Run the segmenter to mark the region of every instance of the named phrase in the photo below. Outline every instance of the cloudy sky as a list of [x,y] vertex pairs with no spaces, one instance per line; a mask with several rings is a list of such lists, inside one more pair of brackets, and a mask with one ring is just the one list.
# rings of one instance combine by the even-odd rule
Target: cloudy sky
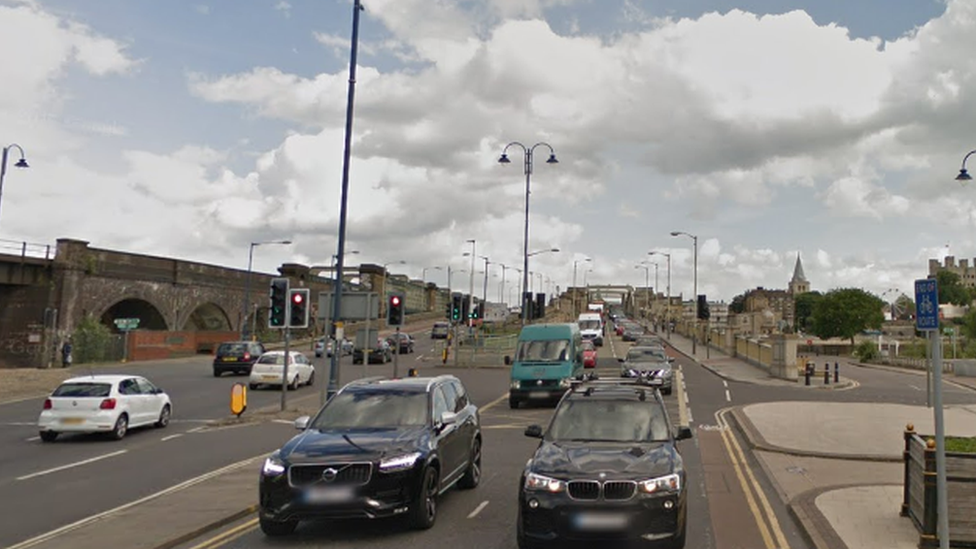
[[[574,260],[580,261],[577,282],[604,283],[645,284],[642,260],[657,260],[661,291],[666,290],[666,262],[652,250],[672,253],[672,292],[691,295],[692,240],[669,236],[674,230],[699,236],[699,292],[726,301],[750,286],[785,288],[799,252],[814,290],[856,285],[879,293],[893,287],[911,293],[911,280],[926,276],[928,258],[976,256],[976,188],[953,181],[963,157],[976,143],[976,2],[960,0],[363,0],[346,248],[361,251],[347,263],[407,261],[390,269],[445,285],[445,265],[465,269],[469,238],[492,263],[521,265],[525,183],[521,149],[509,149],[512,164],[497,164],[498,155],[510,141],[552,144],[560,163],[545,164],[548,149],[537,147],[532,181],[530,251],[558,246],[560,253],[535,256],[530,267],[563,288],[572,283]],[[176,257],[244,268],[249,242],[290,238],[294,245],[258,247],[254,268],[271,273],[282,261],[325,265],[336,251],[352,10],[352,0],[170,0],[163,2],[48,0],[0,0],[0,144],[21,144],[32,167],[8,170],[0,205],[0,240],[52,243],[59,237],[82,238],[97,247]],[[499,279],[492,278],[488,298],[496,298]]]

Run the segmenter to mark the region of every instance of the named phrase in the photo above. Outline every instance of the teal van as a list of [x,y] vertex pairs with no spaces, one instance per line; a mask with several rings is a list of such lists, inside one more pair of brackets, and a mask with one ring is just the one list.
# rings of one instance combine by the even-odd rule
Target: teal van
[[511,364],[509,402],[510,408],[517,409],[521,403],[529,401],[550,402],[557,400],[570,388],[571,380],[583,373],[582,338],[578,325],[574,323],[562,323],[560,324],[540,324],[524,326],[519,334],[515,356],[506,358],[506,364]]

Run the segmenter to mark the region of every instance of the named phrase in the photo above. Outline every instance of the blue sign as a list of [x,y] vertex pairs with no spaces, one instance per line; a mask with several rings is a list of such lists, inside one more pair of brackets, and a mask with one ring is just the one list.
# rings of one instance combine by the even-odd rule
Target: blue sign
[[939,324],[938,292],[936,279],[923,279],[915,281],[916,328],[921,331],[930,330],[938,330]]

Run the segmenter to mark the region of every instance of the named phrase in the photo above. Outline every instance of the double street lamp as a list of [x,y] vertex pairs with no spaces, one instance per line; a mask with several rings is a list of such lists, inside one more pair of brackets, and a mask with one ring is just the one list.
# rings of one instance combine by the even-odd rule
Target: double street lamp
[[[644,269],[645,271],[644,303],[644,313],[646,316],[649,304],[649,268],[648,263],[645,261],[633,268],[638,269]],[[657,291],[658,264],[653,262],[649,263],[655,267],[655,290]]]
[[672,237],[683,236],[687,236],[693,240],[694,254],[693,281],[693,294],[692,298],[695,305],[694,309],[695,313],[693,320],[693,324],[694,328],[692,340],[693,346],[692,351],[694,356],[696,352],[697,330],[698,311],[697,308],[697,273],[698,237],[689,233],[680,231],[674,231],[670,233]]
[[670,320],[671,298],[671,254],[657,251],[650,251],[647,255],[661,255],[666,257],[667,261],[667,305],[665,311],[665,329],[668,339],[670,339]]
[[574,260],[573,279],[573,291],[572,308],[573,306],[572,314],[574,315],[578,314],[577,295],[576,284],[577,286],[577,271],[578,263],[583,262],[592,262],[592,258],[586,258],[579,260]]
[[550,155],[545,163],[552,164],[558,163],[552,147],[548,143],[540,142],[529,148],[517,141],[507,144],[497,162],[507,164],[511,162],[507,155],[507,150],[511,147],[515,146],[522,149],[524,157],[524,172],[526,180],[525,203],[525,215],[523,253],[522,308],[522,320],[523,326],[528,319],[528,309],[526,305],[529,283],[528,279],[529,237],[529,210],[530,182],[533,165],[533,152],[538,146],[543,146],[549,149]]
[[2,160],[0,160],[0,199],[2,199],[3,184],[6,173],[8,158],[10,149],[17,149],[20,154],[20,159],[13,165],[18,168],[28,168],[29,166],[25,158],[25,153],[22,147],[14,143],[7,146],[2,149]]
[[[289,240],[282,240],[278,241],[251,242],[249,246],[248,263],[245,287],[245,296],[243,305],[238,319],[238,323],[242,341],[250,338],[248,331],[246,319],[250,311],[250,294],[254,248],[261,245],[289,245],[293,242]],[[3,162],[6,163],[7,149],[4,149]],[[253,322],[256,327],[256,315]]]

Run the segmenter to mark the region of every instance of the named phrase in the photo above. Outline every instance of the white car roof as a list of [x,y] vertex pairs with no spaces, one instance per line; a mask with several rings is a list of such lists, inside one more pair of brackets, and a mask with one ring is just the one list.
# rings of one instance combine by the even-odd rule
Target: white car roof
[[[271,351],[267,351],[261,356],[268,355],[284,355],[284,351],[282,350],[273,350]],[[303,354],[299,351],[290,350],[289,353],[291,355],[300,355]]]
[[81,376],[67,379],[62,382],[62,384],[69,383],[90,383],[94,382],[99,383],[107,383],[116,384],[123,380],[134,378],[144,378],[143,376],[131,375],[90,375],[86,376]]

